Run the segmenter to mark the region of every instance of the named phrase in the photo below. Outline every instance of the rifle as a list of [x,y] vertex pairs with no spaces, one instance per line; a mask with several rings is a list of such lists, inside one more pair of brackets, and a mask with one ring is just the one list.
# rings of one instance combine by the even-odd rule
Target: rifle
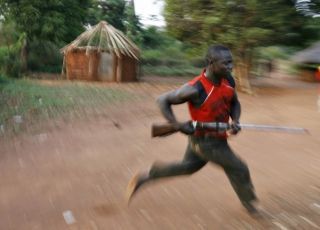
[[[185,122],[172,124],[174,123],[152,124],[151,135],[153,137],[160,137],[167,136],[179,131],[179,127],[184,125],[191,126],[188,128],[193,129],[193,132],[197,130],[207,130],[221,132],[229,131],[232,127],[230,123],[214,122],[206,122],[190,121]],[[295,127],[278,126],[272,125],[247,124],[238,124],[243,129],[262,131],[276,131],[294,133],[308,133],[308,130],[303,128]]]

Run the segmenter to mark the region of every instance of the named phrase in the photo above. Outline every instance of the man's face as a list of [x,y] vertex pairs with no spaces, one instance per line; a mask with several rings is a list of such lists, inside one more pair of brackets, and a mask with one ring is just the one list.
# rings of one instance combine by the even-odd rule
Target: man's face
[[231,54],[229,51],[220,51],[216,56],[210,63],[210,68],[211,72],[214,76],[221,77],[219,78],[225,77],[230,73],[231,73],[233,66],[233,62]]

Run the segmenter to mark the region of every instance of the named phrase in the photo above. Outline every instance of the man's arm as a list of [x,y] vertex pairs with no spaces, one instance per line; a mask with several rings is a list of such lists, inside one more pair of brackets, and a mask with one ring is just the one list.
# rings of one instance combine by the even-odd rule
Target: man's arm
[[235,89],[236,85],[235,81],[232,75],[229,73],[226,78],[226,79],[231,87]]
[[172,91],[171,91],[161,95],[157,100],[158,104],[163,115],[169,122],[170,123],[177,123],[177,121],[171,107],[171,105],[180,104],[190,101],[196,100],[198,96],[198,94],[197,90],[193,87],[187,84],[176,90]]
[[241,105],[239,100],[238,99],[236,92],[234,92],[234,95],[232,99],[231,106],[231,110],[230,117],[232,118],[232,122],[231,126],[232,128],[232,132],[233,134],[237,134],[241,129],[240,125],[239,124],[240,117],[241,113]]
[[237,95],[235,91],[234,94],[234,95],[231,102],[231,110],[230,117],[231,117],[233,121],[235,121],[239,122],[240,117],[241,113],[241,105]]

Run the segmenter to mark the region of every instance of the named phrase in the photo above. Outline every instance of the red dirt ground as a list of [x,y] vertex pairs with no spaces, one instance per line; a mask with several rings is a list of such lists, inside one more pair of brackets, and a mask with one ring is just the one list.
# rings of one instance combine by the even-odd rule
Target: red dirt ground
[[[103,111],[87,118],[49,125],[36,132],[29,133],[9,139],[0,139],[0,172],[1,178],[0,201],[0,229],[43,229],[47,230],[56,229],[125,229],[285,229],[320,229],[320,113],[317,106],[318,86],[314,83],[307,83],[285,78],[263,78],[253,80],[254,95],[238,94],[242,104],[242,122],[304,127],[310,131],[310,135],[245,131],[229,139],[234,150],[248,163],[260,202],[266,217],[258,220],[250,217],[241,206],[222,170],[213,165],[209,165],[190,177],[175,178],[154,183],[137,194],[130,207],[126,206],[123,195],[128,181],[136,171],[148,169],[155,160],[170,161],[182,159],[186,144],[186,137],[181,134],[176,134],[166,138],[150,139],[150,123],[163,121],[154,99],[163,92],[177,87],[188,79],[163,78],[149,77],[139,83],[121,84],[106,84],[106,87],[119,87],[143,96],[123,105],[108,107]],[[175,106],[177,117],[182,121],[187,119],[186,105]],[[63,212],[72,211],[73,219],[64,218]]]

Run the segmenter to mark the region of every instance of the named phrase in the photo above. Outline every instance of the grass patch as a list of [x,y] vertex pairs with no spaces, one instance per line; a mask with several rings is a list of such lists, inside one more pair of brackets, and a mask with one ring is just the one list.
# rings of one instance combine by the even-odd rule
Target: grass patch
[[82,115],[91,110],[95,110],[107,105],[132,98],[132,95],[128,92],[117,89],[113,89],[93,83],[75,82],[49,82],[30,80],[15,80],[3,78],[0,78],[0,132],[9,131],[9,130],[18,131],[20,122],[24,124],[40,121],[39,120],[55,118],[68,113],[72,113]]

